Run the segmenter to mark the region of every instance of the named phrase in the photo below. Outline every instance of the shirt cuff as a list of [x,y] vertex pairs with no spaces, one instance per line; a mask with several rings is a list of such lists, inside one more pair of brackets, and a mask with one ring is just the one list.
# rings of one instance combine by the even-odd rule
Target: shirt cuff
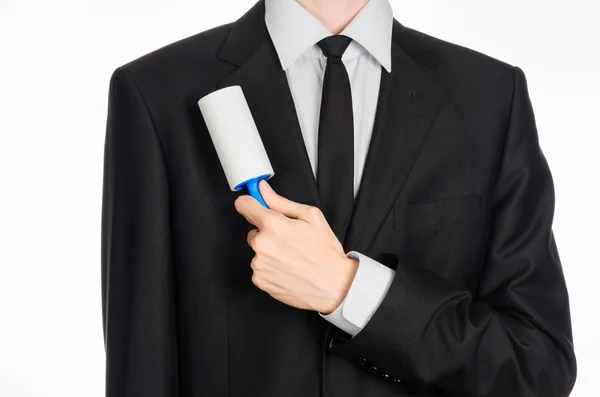
[[378,308],[387,293],[395,274],[395,271],[363,254],[356,251],[351,251],[346,254],[349,258],[356,259],[359,263],[356,274],[345,299],[342,302],[332,313],[326,315],[319,313],[319,315],[339,328],[351,335],[355,336],[367,323]]

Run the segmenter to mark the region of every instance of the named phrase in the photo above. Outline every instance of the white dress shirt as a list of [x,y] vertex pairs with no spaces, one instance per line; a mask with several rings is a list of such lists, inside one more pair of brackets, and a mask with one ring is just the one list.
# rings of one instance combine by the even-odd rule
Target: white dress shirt
[[[265,0],[265,22],[279,59],[287,77],[310,162],[316,180],[318,129],[323,79],[326,65],[326,58],[316,43],[332,34],[327,28],[295,0]],[[372,132],[377,103],[382,65],[387,72],[391,72],[391,38],[393,22],[392,8],[387,0],[370,0],[344,29],[341,33],[353,39],[341,58],[347,70],[351,85],[354,125],[354,194],[356,198]],[[356,251],[350,251],[345,255],[359,262],[356,274],[346,297],[335,311],[327,315],[319,314],[339,328],[354,336],[363,328],[377,309],[387,292],[395,273],[392,269]]]

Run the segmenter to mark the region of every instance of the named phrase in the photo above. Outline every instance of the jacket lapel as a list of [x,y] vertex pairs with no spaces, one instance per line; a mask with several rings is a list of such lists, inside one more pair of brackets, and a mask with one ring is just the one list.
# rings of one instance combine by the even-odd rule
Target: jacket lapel
[[[369,250],[372,242],[400,192],[424,141],[444,96],[444,90],[427,70],[438,61],[425,52],[420,54],[419,62],[410,56],[401,46],[406,38],[401,36],[411,34],[394,19],[392,47],[392,63],[391,74],[382,68],[382,75],[373,131],[355,204],[344,246],[346,251],[355,250],[366,254]],[[427,44],[422,43],[423,50]]]
[[[373,132],[358,193],[346,238],[343,244],[345,251],[354,250],[367,254],[371,244],[401,190],[442,101],[444,92],[428,70],[438,62],[436,55],[421,41],[394,19],[392,46],[392,73],[388,72],[383,68]],[[229,34],[219,52],[218,58],[239,66],[217,83],[217,89],[233,85],[241,86],[273,167],[275,174],[269,182],[278,193],[291,200],[321,208],[316,183],[304,142],[285,72],[281,67],[264,22],[264,0],[259,0],[249,11],[231,25]]]
[[217,83],[217,89],[233,85],[240,85],[244,94],[271,163],[275,173],[269,182],[277,193],[291,200],[321,208],[316,183],[300,127],[285,71],[281,67],[276,52],[264,23],[264,2],[260,1],[233,25],[230,33],[219,54],[219,58],[240,66]]

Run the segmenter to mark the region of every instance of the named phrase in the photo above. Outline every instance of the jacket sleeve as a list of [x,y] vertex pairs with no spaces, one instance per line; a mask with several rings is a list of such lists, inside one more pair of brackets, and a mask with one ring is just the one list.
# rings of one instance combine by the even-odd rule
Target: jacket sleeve
[[366,325],[356,336],[350,338],[338,332],[328,346],[332,352],[381,373],[396,381],[419,388],[432,388],[446,396],[563,397],[570,393],[576,379],[576,362],[573,348],[568,295],[552,229],[554,206],[554,189],[551,173],[539,145],[537,131],[524,73],[515,66],[513,95],[502,155],[494,190],[490,233],[483,272],[477,294],[473,293],[414,263],[399,262],[394,279],[382,303]]
[[103,328],[106,357],[106,397],[140,396],[151,397],[178,397],[176,328],[174,300],[174,282],[170,224],[170,207],[167,174],[161,147],[153,121],[139,92],[127,69],[122,66],[114,70],[110,79],[105,143],[101,221],[101,267]]

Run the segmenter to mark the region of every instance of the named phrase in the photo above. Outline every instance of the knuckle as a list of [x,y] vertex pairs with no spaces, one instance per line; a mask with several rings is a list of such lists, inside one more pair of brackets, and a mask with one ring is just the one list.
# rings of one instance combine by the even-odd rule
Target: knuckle
[[322,212],[318,207],[314,206],[308,206],[307,211],[308,215],[313,218],[318,218],[322,217]]
[[253,237],[255,233],[255,229],[251,229],[247,234],[247,241],[249,245],[251,245],[254,238],[255,237]]
[[266,228],[273,228],[277,225],[279,221],[279,217],[275,214],[267,214],[263,220],[263,226]]
[[244,205],[245,198],[242,196],[239,197],[235,199],[237,200],[234,201],[234,205],[236,209],[239,212],[244,210]]
[[261,251],[265,248],[265,240],[262,234],[258,233],[251,239],[250,244],[251,248],[256,252]]
[[260,262],[259,262],[257,257],[255,256],[251,261],[250,265],[252,269],[256,271],[260,271],[261,269],[261,267]]

